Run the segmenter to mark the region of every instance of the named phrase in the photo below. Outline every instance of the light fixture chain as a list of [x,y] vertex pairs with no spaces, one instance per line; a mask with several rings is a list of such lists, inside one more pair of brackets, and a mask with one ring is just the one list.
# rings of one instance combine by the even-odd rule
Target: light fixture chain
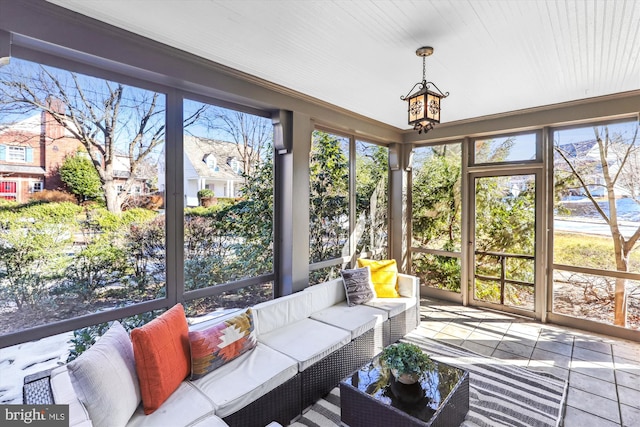
[[426,57],[424,56],[422,57],[423,61],[423,82],[426,82]]

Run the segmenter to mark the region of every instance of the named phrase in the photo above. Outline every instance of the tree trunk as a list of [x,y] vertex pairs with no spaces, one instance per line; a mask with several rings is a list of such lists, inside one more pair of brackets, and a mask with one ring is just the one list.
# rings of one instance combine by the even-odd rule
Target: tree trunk
[[121,206],[120,199],[118,196],[118,192],[115,183],[111,181],[106,183],[103,185],[106,205],[108,211],[114,213],[121,213]]
[[621,278],[617,278],[615,286],[614,309],[614,325],[623,327],[627,327],[627,302],[626,283],[626,279]]
[[[620,278],[616,278],[615,286],[614,307],[614,325],[619,326],[626,327],[627,323],[627,304],[626,283],[626,279]],[[616,270],[622,272],[628,272],[628,255],[625,251],[625,242],[624,238],[620,232],[616,221],[612,230],[612,235],[614,243],[614,248],[616,263]]]

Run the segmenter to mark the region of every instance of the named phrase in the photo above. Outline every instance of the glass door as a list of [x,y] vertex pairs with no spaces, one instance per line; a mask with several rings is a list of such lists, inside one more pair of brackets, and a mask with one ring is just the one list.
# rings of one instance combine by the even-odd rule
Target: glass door
[[533,316],[538,307],[536,283],[543,282],[536,279],[536,235],[536,208],[538,172],[534,171],[519,171],[512,174],[478,173],[470,175],[471,191],[471,235],[469,260],[473,263],[470,292],[470,300],[472,304]]

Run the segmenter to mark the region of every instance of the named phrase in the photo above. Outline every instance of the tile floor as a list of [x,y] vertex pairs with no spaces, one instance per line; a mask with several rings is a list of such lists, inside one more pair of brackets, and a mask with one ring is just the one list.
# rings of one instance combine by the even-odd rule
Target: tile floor
[[515,364],[547,372],[568,380],[569,385],[564,423],[564,427],[640,427],[640,343],[588,333],[583,331],[545,324],[506,314],[434,300],[422,299],[421,304],[421,324],[418,331],[428,337],[467,348],[478,353],[511,361]]

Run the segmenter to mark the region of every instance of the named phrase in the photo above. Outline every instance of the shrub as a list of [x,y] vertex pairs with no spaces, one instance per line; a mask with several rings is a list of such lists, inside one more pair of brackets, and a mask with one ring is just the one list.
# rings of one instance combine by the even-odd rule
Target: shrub
[[128,268],[123,250],[113,245],[106,238],[97,238],[91,242],[73,257],[71,264],[67,267],[65,276],[66,288],[82,297],[86,301],[91,301],[95,296],[96,291],[109,285],[120,282],[126,274]]
[[30,200],[33,201],[56,202],[65,202],[76,203],[76,198],[71,194],[63,191],[53,190],[45,190],[31,194]]
[[[79,329],[73,331],[74,336],[70,341],[73,346],[67,359],[67,363],[75,359],[94,344],[99,337],[106,333],[111,324],[106,322],[99,324]],[[118,320],[128,332],[149,322],[162,313],[162,309],[143,313]]]
[[55,204],[30,205],[25,208],[3,211],[0,216],[1,227],[0,234],[0,283],[4,299],[13,301],[19,310],[26,305],[35,305],[48,295],[49,288],[59,280],[65,264],[68,260],[62,250],[72,241],[74,221],[73,208],[81,209],[77,206],[67,203]]
[[[146,221],[132,221],[128,229],[125,248],[129,263],[133,265],[133,280],[136,284],[139,292],[143,292],[147,290],[148,286],[162,284],[165,280],[165,219],[164,215],[157,215],[153,219]],[[139,218],[147,216],[141,212]],[[150,212],[155,215],[151,210],[146,212]]]
[[102,196],[102,184],[96,168],[88,156],[77,155],[67,155],[59,169],[60,178],[66,186],[75,196],[79,202],[89,199],[96,199]]

